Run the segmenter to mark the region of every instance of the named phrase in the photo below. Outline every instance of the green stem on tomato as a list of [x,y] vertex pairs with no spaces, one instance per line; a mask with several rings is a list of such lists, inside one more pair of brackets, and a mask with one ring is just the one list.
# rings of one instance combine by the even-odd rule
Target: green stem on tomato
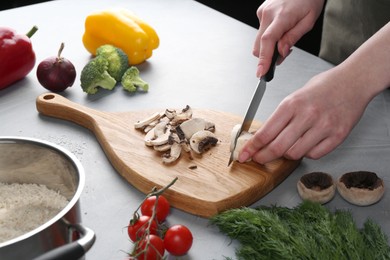
[[[150,234],[150,228],[154,219],[155,219],[158,200],[158,197],[169,188],[177,181],[178,177],[175,177],[168,185],[158,190],[154,187],[150,193],[146,195],[144,199],[135,211],[133,215],[133,219],[131,221],[137,220],[139,217],[138,211],[142,205],[146,200],[148,198],[152,196],[156,196],[156,198],[154,206],[152,215],[149,220],[144,234],[143,233],[143,238],[147,238],[147,240],[144,248],[142,251],[135,255],[132,256],[137,257],[147,252],[149,246],[153,246],[150,242],[149,236]],[[142,240],[142,238],[141,238],[136,242],[135,246],[135,250],[138,246],[138,242],[139,244]],[[155,251],[159,254],[158,250],[155,247]],[[157,219],[156,222],[158,224]],[[160,257],[162,257],[161,254]]]
[[146,197],[144,199],[135,211],[134,213],[137,213],[141,206],[142,206],[143,202],[145,202],[149,197],[161,195],[164,192],[169,188],[177,181],[178,177],[175,177],[168,185],[158,190],[157,190],[155,186],[150,193],[146,195]]
[[25,35],[30,38],[35,34],[35,33],[38,29],[38,27],[34,25],[30,31],[27,31],[29,32]]

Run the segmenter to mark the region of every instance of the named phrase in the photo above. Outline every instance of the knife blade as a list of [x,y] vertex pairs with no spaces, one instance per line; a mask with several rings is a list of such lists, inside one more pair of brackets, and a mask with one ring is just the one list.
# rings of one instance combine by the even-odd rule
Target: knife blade
[[259,81],[255,90],[253,96],[246,113],[242,124],[240,129],[237,133],[236,137],[234,139],[234,143],[232,151],[229,159],[228,166],[232,163],[233,159],[233,154],[237,144],[237,140],[240,135],[243,131],[247,131],[249,130],[258,109],[260,103],[265,92],[266,88],[266,83],[272,80],[274,76],[275,69],[277,58],[278,60],[279,55],[277,47],[277,43],[276,43],[271,63],[270,67],[267,73],[259,79]]

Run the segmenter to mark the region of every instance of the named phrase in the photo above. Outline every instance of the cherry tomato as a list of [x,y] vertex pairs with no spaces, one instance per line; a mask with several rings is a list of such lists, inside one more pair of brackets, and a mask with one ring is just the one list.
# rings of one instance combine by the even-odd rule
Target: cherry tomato
[[[147,229],[150,218],[149,216],[140,216],[139,219],[132,224],[129,224],[128,229],[128,234],[130,238],[133,242],[135,242],[144,236],[146,229]],[[153,219],[150,228],[150,234],[152,234],[156,235],[157,233],[157,224]]]
[[162,239],[159,236],[155,235],[149,235],[149,236],[142,239],[137,245],[136,251],[137,259],[140,260],[159,260],[163,258],[165,252],[164,243]]
[[192,245],[193,239],[192,233],[191,232],[186,226],[182,225],[174,225],[167,230],[165,234],[164,241],[164,245],[166,250],[172,255],[176,256],[180,256],[186,254],[190,249]]
[[[158,222],[159,223],[163,222],[165,220],[169,213],[170,209],[170,205],[168,201],[164,196],[160,195],[159,194],[158,198],[156,210],[156,215],[155,215]],[[156,196],[151,196],[145,200],[141,206],[141,211],[142,215],[151,216],[152,216],[155,205],[156,200]]]

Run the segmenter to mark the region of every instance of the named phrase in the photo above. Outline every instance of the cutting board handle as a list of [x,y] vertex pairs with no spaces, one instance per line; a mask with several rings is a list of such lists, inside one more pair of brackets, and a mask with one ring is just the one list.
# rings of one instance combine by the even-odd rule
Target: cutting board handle
[[65,98],[58,94],[52,93],[46,93],[37,97],[36,103],[36,107],[39,112],[44,115],[56,118],[67,120],[73,122],[82,126],[93,131],[96,124],[96,120],[105,113],[77,104]]

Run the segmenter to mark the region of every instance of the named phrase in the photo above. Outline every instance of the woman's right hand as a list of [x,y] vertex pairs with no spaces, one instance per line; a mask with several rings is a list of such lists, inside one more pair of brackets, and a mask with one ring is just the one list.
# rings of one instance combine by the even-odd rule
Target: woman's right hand
[[282,58],[279,63],[288,56],[291,48],[305,33],[312,29],[321,12],[324,5],[324,0],[267,0],[256,10],[260,25],[253,48],[253,54],[259,58],[259,61],[256,74],[259,77],[263,76],[269,69],[275,45],[278,41],[278,51]]

